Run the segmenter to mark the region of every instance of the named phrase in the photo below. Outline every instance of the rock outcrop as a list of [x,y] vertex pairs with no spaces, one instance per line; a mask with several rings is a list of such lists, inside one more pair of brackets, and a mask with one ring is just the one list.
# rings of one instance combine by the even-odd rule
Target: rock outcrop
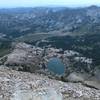
[[39,62],[41,62],[41,54],[42,50],[40,48],[38,49],[39,48],[35,49],[33,46],[23,43],[18,43],[15,47],[15,48],[12,53],[8,54],[7,57],[6,62],[5,60],[4,65],[12,67],[13,69],[26,71],[33,72],[37,69],[39,69]]

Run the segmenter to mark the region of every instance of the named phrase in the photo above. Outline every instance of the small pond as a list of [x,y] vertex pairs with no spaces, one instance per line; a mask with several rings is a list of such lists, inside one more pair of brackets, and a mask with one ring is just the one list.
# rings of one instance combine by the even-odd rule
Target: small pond
[[62,75],[63,74],[64,74],[65,69],[64,65],[59,58],[53,57],[55,58],[51,58],[48,63],[47,66],[48,69],[56,74]]

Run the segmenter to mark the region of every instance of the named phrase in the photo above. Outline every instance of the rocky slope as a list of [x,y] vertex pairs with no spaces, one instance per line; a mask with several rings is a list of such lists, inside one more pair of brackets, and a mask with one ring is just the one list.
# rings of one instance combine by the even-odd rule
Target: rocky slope
[[46,76],[40,75],[37,74],[37,75],[29,73],[24,72],[20,72],[16,71],[0,66],[0,100],[100,100],[100,90],[95,90],[97,89],[87,87],[83,85],[80,83],[65,83],[60,81],[48,79]]
[[[100,89],[100,84],[99,69],[93,69],[92,63],[92,59],[91,59],[84,57],[79,53],[74,51],[68,50],[63,51],[62,49],[58,49],[51,47],[42,48],[35,46],[30,45],[25,43],[17,43],[13,51],[7,55],[3,56],[5,57],[0,58],[0,64],[9,68],[12,69],[19,71],[29,72],[38,74],[42,74],[52,79],[55,79],[70,82],[74,82],[81,83],[94,88],[96,89]],[[48,68],[48,63],[52,58],[56,58],[60,60],[64,66],[64,73],[61,75],[57,75],[59,74],[55,73]],[[59,67],[57,64],[57,69],[59,69]],[[51,65],[54,66],[56,65]]]

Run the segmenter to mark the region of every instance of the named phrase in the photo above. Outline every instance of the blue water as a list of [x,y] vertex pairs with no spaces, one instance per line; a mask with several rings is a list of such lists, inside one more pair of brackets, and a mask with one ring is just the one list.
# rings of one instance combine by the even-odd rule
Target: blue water
[[47,66],[49,70],[55,73],[55,74],[59,74],[60,75],[64,74],[65,69],[64,65],[59,58],[51,58],[49,61]]

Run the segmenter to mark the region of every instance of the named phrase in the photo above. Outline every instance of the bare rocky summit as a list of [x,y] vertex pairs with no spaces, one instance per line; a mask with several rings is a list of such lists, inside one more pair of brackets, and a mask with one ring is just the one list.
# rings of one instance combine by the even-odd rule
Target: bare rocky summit
[[0,100],[100,100],[100,90],[97,90],[93,88],[90,88],[85,86],[80,83],[65,83],[60,81],[54,80],[52,80],[46,77],[47,76],[39,75],[37,73],[37,75],[25,72],[21,72],[12,70],[1,66],[0,69]]

